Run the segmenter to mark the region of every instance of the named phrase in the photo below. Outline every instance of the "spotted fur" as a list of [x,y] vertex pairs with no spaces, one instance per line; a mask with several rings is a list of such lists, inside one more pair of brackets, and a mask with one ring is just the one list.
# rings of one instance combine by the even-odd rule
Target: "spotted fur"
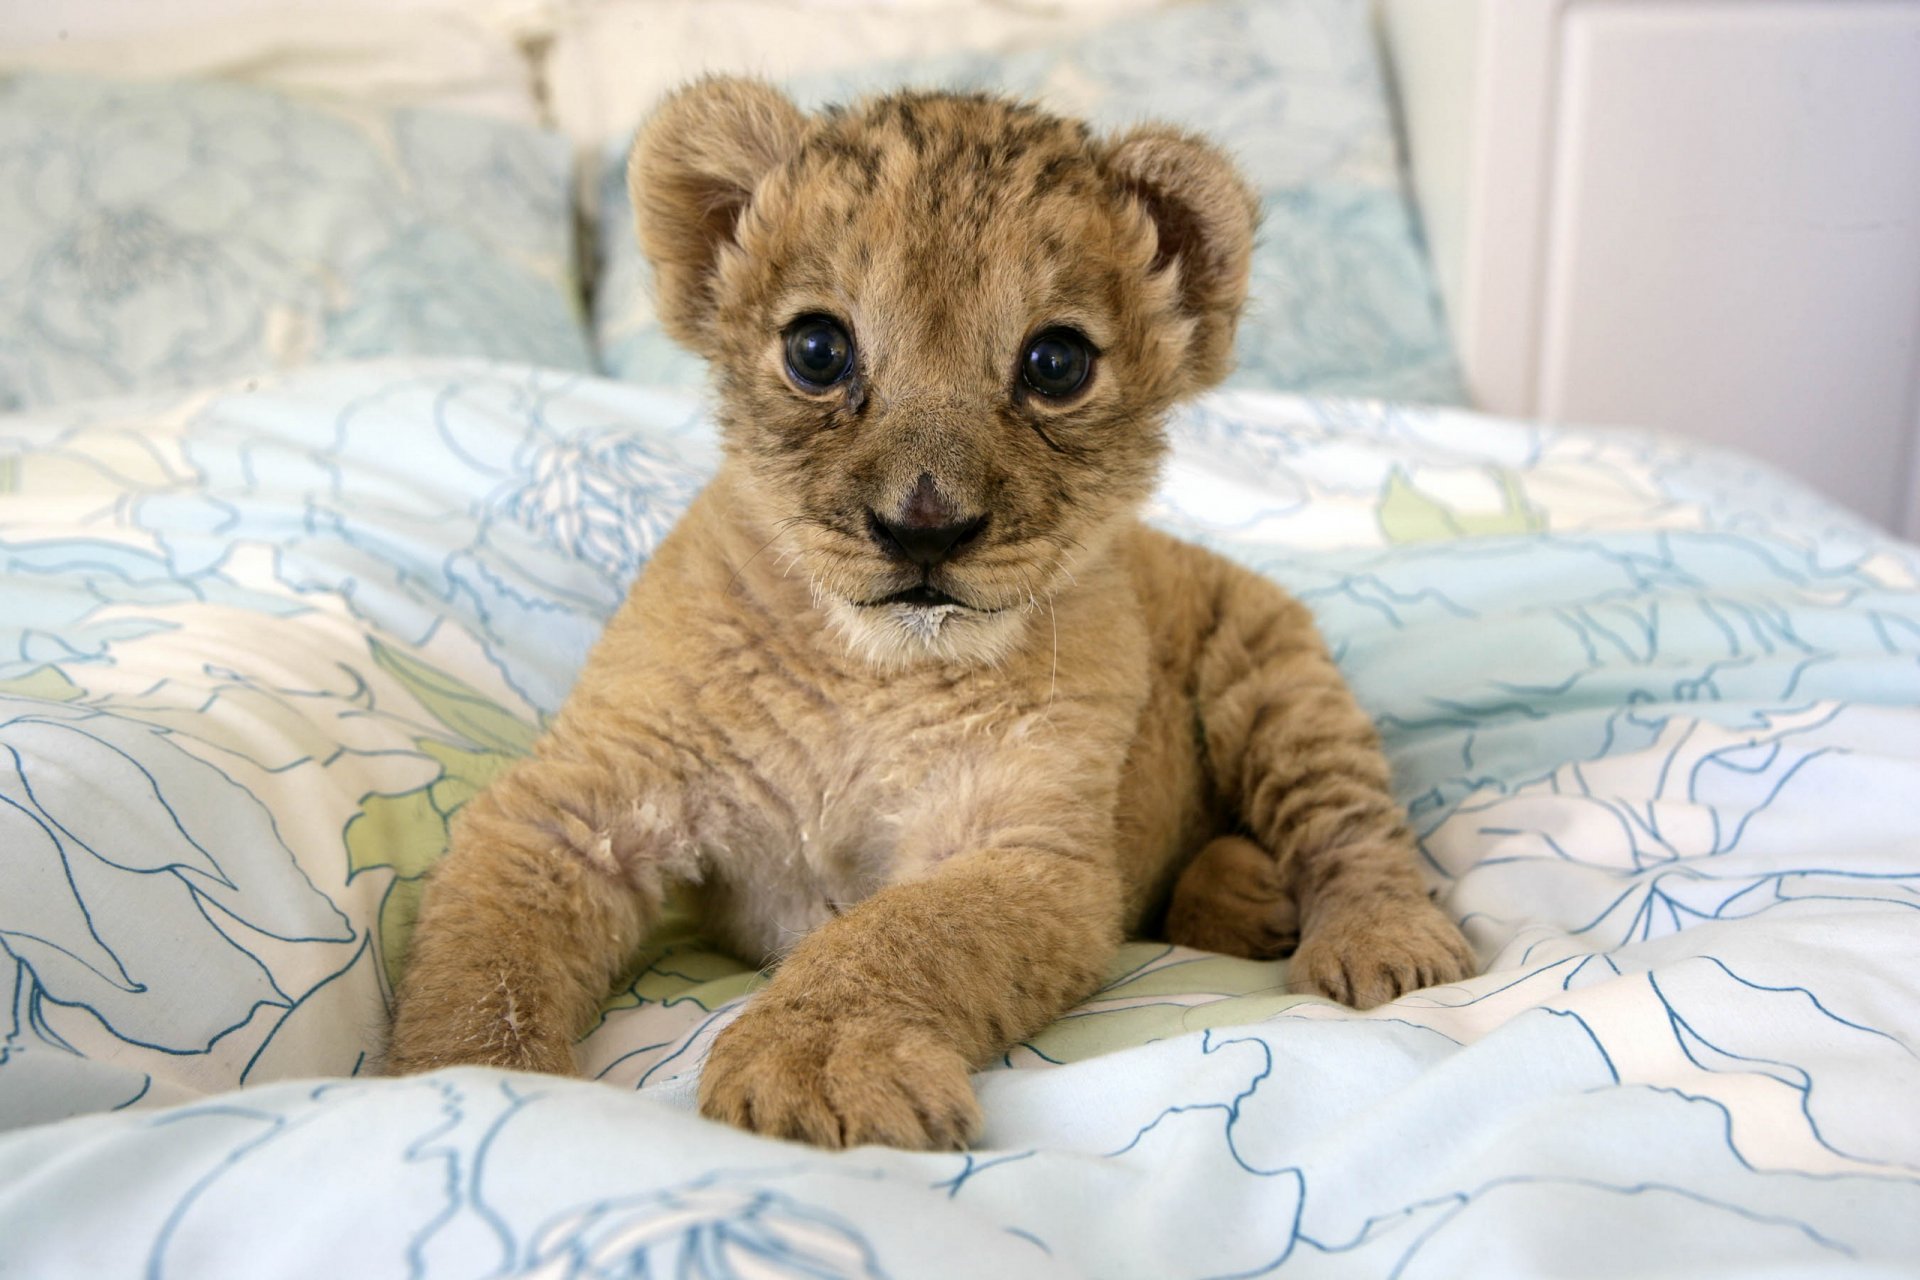
[[[394,1070],[476,1061],[558,1072],[675,882],[698,892],[716,937],[779,972],[711,1051],[700,1097],[709,1116],[827,1145],[961,1146],[979,1125],[967,1074],[1090,993],[1123,933],[1144,931],[1244,955],[1293,954],[1295,983],[1364,1006],[1471,972],[1464,940],[1424,894],[1372,726],[1345,686],[1306,610],[1265,579],[1136,522],[1162,459],[1166,410],[1224,377],[1245,289],[1256,204],[1228,158],[1197,136],[1148,125],[1109,139],[1028,105],[983,95],[900,93],[807,117],[765,84],[716,78],[670,97],[636,139],[629,179],[665,325],[713,364],[726,463],[646,569],[536,752],[468,805],[426,895],[393,1036]],[[931,569],[889,554],[871,522],[923,507],[986,518],[976,537]],[[1099,350],[1091,380],[1073,396],[1051,401],[1022,384],[1019,356],[1035,333],[1068,324]],[[853,337],[856,361],[842,382],[810,390],[787,372],[782,333],[805,315],[835,316]],[[922,586],[951,604],[878,603]]]

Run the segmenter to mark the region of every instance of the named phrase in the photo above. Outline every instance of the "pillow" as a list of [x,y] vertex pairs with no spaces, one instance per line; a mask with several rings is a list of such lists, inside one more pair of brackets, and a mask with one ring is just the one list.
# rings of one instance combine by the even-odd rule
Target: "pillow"
[[1004,52],[1044,45],[1128,13],[1178,3],[1174,0],[971,0],[592,0],[562,7],[553,14],[552,43],[544,59],[544,92],[554,125],[591,151],[617,130],[628,129],[659,97],[688,80],[707,73],[749,74],[776,79],[931,57],[963,50]]
[[465,354],[585,370],[591,358],[578,319],[572,264],[569,152],[564,140],[521,125],[410,109],[381,113],[307,103],[254,88],[212,83],[132,83],[29,73],[0,81],[0,409],[131,390],[184,386],[318,360],[384,354]]
[[542,119],[532,69],[520,43],[540,37],[542,0],[287,0],[60,0],[59,4],[0,6],[0,69],[148,79],[215,79],[304,94],[332,94],[360,104],[457,110],[535,125]]
[[[1462,402],[1462,382],[1445,327],[1430,267],[1399,172],[1391,119],[1364,3],[1354,0],[1231,0],[1186,6],[1102,28],[1069,45],[1008,55],[960,54],[914,65],[869,67],[788,85],[802,105],[812,106],[898,85],[999,89],[1112,129],[1151,116],[1202,130],[1231,149],[1262,196],[1263,222],[1252,265],[1251,297],[1238,339],[1238,368],[1227,385],[1444,403]],[[602,157],[594,327],[603,369],[630,380],[687,385],[703,378],[701,362],[672,345],[655,321],[624,186],[624,138]]]

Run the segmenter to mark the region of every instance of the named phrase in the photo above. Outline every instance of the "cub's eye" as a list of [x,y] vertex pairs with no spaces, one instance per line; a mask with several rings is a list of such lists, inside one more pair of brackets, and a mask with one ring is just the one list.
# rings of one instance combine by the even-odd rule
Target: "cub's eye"
[[1077,331],[1069,328],[1055,328],[1044,331],[1030,341],[1022,358],[1021,375],[1026,386],[1041,396],[1056,400],[1071,395],[1083,386],[1091,371],[1094,354],[1087,339]]
[[853,361],[853,345],[851,337],[837,321],[822,315],[806,315],[796,320],[787,329],[785,343],[787,367],[793,378],[805,388],[823,389],[838,383],[851,369]]

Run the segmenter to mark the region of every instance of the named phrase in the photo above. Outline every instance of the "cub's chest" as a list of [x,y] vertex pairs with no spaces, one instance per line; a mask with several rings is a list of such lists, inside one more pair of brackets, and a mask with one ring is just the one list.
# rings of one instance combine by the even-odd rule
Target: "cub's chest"
[[891,851],[920,810],[966,787],[967,779],[1026,742],[1038,717],[1025,702],[983,681],[905,676],[857,679],[811,676],[786,666],[767,666],[712,681],[700,720],[714,747],[707,755],[722,802],[733,815],[736,836],[757,832],[760,839],[822,871],[864,866]]
[[[1032,833],[1062,826],[1110,831],[1118,776],[1138,730],[1149,681],[1144,632],[1127,609],[1111,607],[1112,573],[1090,573],[1078,596],[1048,611],[1045,628],[997,665],[959,669],[936,665],[882,671],[862,666],[847,652],[823,652],[821,630],[727,592],[663,593],[649,631],[644,682],[676,723],[682,757],[697,761],[697,835],[710,927],[743,957],[774,957],[807,931],[887,885],[910,879],[1011,829]],[[643,585],[655,591],[673,581],[663,574]],[[682,626],[656,625],[676,615]]]
[[759,961],[778,957],[802,935],[889,884],[916,877],[963,849],[967,832],[977,825],[969,813],[990,785],[1009,786],[1022,775],[1020,741],[1034,730],[1021,716],[955,699],[936,709],[923,698],[854,696],[830,705],[787,708],[733,724],[711,782],[721,821],[713,823],[703,895],[709,926],[726,946]]

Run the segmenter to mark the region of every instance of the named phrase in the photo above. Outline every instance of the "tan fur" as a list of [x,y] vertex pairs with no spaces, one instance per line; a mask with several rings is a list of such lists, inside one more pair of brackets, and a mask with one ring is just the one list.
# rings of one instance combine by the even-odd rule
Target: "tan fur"
[[[831,1145],[959,1146],[980,1122],[967,1074],[1092,992],[1123,933],[1164,928],[1173,940],[1266,957],[1293,947],[1295,983],[1362,1006],[1471,972],[1464,940],[1423,893],[1384,757],[1303,607],[1260,576],[1136,523],[1161,459],[1165,410],[1223,376],[1244,294],[1255,204],[1228,160],[1203,140],[1151,125],[1110,141],[1033,109],[985,97],[902,94],[808,119],[764,84],[710,79],[669,99],[637,140],[631,170],[641,241],[656,265],[661,316],[677,336],[713,360],[727,460],[637,582],[537,751],[467,806],[426,895],[393,1034],[393,1070],[477,1062],[567,1072],[573,1043],[638,945],[670,884],[695,885],[719,941],[779,972],[712,1048],[701,1086],[705,1113],[761,1132]],[[967,606],[867,605],[924,579],[874,545],[865,513],[902,511],[926,476],[951,510],[989,515],[984,534],[924,580]],[[1057,404],[1019,390],[1017,360],[1031,334],[1058,323],[1078,326],[1102,352],[1086,390]],[[807,312],[844,319],[859,351],[853,377],[822,393],[785,375],[782,330]]]

